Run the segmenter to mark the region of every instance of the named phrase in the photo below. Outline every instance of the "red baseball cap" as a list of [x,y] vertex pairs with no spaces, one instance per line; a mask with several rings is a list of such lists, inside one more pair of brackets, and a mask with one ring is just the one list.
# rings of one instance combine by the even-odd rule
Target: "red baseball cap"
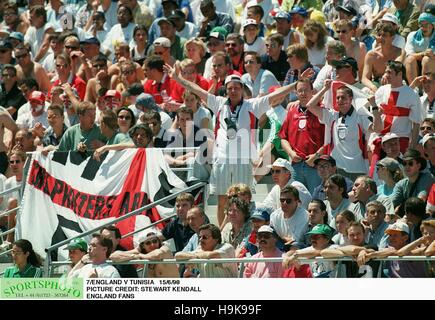
[[45,103],[45,98],[46,100],[44,93],[43,93],[39,91],[33,91],[30,95],[29,99],[27,100],[32,101],[36,101],[40,103]]
[[119,91],[115,90],[108,90],[104,96],[104,98],[107,97],[114,97],[119,99],[120,101],[121,99],[121,93]]

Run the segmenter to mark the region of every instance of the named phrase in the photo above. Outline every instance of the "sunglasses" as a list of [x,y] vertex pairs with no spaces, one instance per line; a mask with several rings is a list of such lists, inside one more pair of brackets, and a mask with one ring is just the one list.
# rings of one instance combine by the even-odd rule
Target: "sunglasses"
[[235,43],[226,43],[225,46],[228,47],[235,47],[238,45]]
[[163,52],[159,52],[155,51],[154,53],[158,55],[163,55],[164,52],[162,51]]
[[260,239],[270,239],[272,236],[272,234],[268,233],[259,233],[258,235],[257,233],[257,238]]
[[282,170],[273,170],[272,168],[271,173],[272,174],[280,174],[284,171]]
[[9,163],[12,164],[17,164],[21,163],[21,160],[9,160]]
[[252,64],[256,64],[256,61],[252,60],[248,60],[244,62],[244,63],[248,65]]
[[415,161],[413,160],[409,161],[403,161],[403,166],[413,166],[415,163]]
[[66,49],[76,50],[80,48],[79,47],[73,46],[65,46]]
[[118,119],[125,120],[131,120],[131,117],[129,116],[124,116],[120,115],[122,116],[118,116]]
[[428,126],[424,126],[420,127],[420,129],[421,131],[426,130],[432,130],[432,127]]
[[146,240],[145,245],[157,244],[159,241],[158,239],[154,239],[152,240],[147,241]]
[[339,30],[335,31],[339,34],[342,33],[344,34],[348,32],[348,30]]
[[27,56],[29,54],[27,53],[25,54],[19,55],[15,55],[16,60],[17,59],[21,59]]
[[280,198],[280,202],[283,203],[289,204],[293,202],[293,199]]

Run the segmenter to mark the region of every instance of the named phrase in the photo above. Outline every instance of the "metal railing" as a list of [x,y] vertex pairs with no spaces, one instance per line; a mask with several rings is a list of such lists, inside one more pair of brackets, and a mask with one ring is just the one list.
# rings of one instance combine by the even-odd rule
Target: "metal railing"
[[[243,276],[244,263],[258,263],[262,262],[275,263],[282,263],[283,259],[282,257],[273,257],[271,258],[229,258],[207,259],[201,259],[179,260],[174,259],[152,260],[132,260],[124,262],[116,263],[110,260],[106,261],[110,264],[115,265],[144,265],[142,275],[146,274],[146,265],[157,264],[197,264],[206,263],[211,264],[232,263],[236,263],[240,264],[239,271],[239,277]],[[435,256],[428,257],[424,256],[392,256],[384,258],[374,258],[369,261],[380,261],[381,263],[387,261],[435,261]],[[302,264],[306,264],[317,261],[336,261],[338,266],[341,262],[352,261],[356,261],[351,257],[328,258],[320,257],[313,258],[298,258],[297,261]],[[71,263],[70,261],[59,261],[57,262],[52,262],[53,267],[67,265]],[[382,266],[379,266],[379,270],[382,270]],[[380,277],[380,271],[377,276]]]
[[[55,244],[46,249],[47,257],[44,264],[44,273],[48,275],[51,273],[50,266],[52,262],[51,259],[51,252],[56,249],[68,243],[73,239],[86,236],[100,230],[104,227],[115,224],[128,218],[134,215],[140,214],[142,212],[150,209],[160,204],[176,198],[179,194],[191,191],[206,186],[206,182],[199,182],[199,183],[179,191],[175,193],[158,200],[152,203],[137,209],[123,216],[101,225],[95,228],[86,231],[78,235],[62,241]],[[145,229],[150,228],[152,226],[151,224],[140,230],[141,232]],[[135,230],[130,236],[135,233],[139,232],[139,230]],[[154,223],[157,224],[162,221],[159,221]],[[167,218],[163,219],[167,221]]]

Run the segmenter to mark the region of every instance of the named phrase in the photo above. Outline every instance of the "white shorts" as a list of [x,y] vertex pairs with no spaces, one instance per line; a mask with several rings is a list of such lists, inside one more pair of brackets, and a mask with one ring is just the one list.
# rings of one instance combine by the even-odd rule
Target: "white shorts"
[[251,187],[253,183],[253,173],[252,164],[237,164],[221,163],[215,162],[213,165],[210,178],[210,193],[217,195],[225,195],[229,187],[234,184],[239,183],[243,183]]

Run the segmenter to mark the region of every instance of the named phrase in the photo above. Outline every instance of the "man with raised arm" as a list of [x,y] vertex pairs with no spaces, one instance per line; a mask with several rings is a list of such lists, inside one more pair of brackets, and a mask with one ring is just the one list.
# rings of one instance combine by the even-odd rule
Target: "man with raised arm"
[[[224,85],[227,92],[227,97],[219,97],[209,93],[196,84],[186,80],[180,74],[180,69],[178,61],[173,68],[168,65],[165,66],[167,73],[187,90],[191,91],[205,101],[207,106],[216,116],[216,136],[213,154],[213,167],[210,180],[211,192],[218,195],[218,224],[221,225],[224,219],[224,208],[226,201],[225,193],[229,186],[235,183],[244,183],[251,186],[253,181],[251,160],[255,158],[256,148],[250,137],[251,130],[255,128],[255,122],[267,111],[270,106],[274,105],[295,88],[295,83],[290,85],[280,88],[269,94],[258,98],[244,100],[243,95],[243,83],[240,76],[231,75],[226,78]],[[309,77],[312,71],[308,69],[304,77]]]

